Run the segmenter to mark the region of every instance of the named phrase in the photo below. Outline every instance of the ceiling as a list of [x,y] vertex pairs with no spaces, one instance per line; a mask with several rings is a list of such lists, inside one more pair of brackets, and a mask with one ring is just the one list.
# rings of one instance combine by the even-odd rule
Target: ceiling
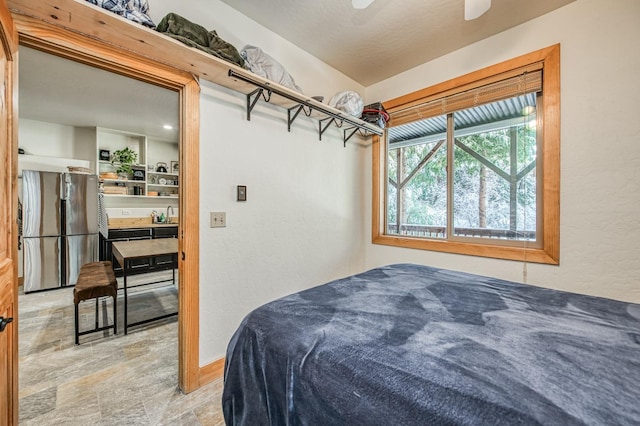
[[471,21],[464,21],[464,0],[404,0],[400,1],[378,0],[364,10],[352,9],[351,0],[273,0],[267,1],[221,0],[227,4],[363,85],[368,86],[441,56],[535,18],[576,0],[492,0],[492,8],[478,19]]
[[[176,92],[26,47],[20,47],[19,64],[19,117],[34,120],[79,127],[102,127],[135,133],[170,141],[178,141],[179,115],[179,96]],[[168,131],[162,127],[167,123],[174,128]]]

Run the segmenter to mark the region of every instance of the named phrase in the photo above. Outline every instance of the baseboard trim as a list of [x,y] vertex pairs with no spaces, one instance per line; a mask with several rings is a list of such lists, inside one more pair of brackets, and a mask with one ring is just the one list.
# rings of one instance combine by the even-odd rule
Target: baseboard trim
[[199,388],[205,385],[223,377],[224,372],[225,358],[223,357],[207,365],[200,367],[199,372]]

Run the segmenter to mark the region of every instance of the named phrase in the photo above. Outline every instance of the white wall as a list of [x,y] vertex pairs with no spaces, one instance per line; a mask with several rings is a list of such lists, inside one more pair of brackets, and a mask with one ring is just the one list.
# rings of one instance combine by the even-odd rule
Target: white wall
[[21,118],[19,121],[18,135],[20,148],[23,148],[27,154],[50,157],[69,158],[84,158],[84,155],[78,157],[76,140],[75,133],[75,128],[71,126]]
[[[366,89],[367,98],[387,100],[556,43],[561,43],[561,193],[560,266],[528,264],[528,282],[536,285],[636,302],[640,302],[640,150],[640,121],[637,116],[637,103],[640,97],[638,41],[640,37],[640,2],[636,0],[619,0],[612,2],[597,0],[579,0],[554,12],[396,76]],[[389,247],[367,243],[365,257],[368,268],[396,262],[411,262],[471,272],[522,282],[523,263]],[[365,169],[367,206],[370,202],[371,156],[369,151]],[[366,214],[366,227],[370,230],[371,216]]]
[[[339,129],[330,129],[318,140],[317,123],[301,116],[295,121],[291,134],[287,132],[286,111],[260,102],[252,114],[250,123],[246,119],[245,96],[202,80],[200,146],[200,212],[192,212],[200,217],[200,364],[205,365],[223,356],[230,338],[244,316],[254,308],[278,297],[363,270],[364,264],[362,243],[367,236],[363,233],[362,220],[366,213],[362,191],[366,149],[351,142],[344,149]],[[363,92],[363,87],[219,1],[195,1],[178,3],[166,0],[150,0],[152,18],[157,22],[169,11],[173,11],[209,29],[215,29],[220,36],[240,49],[247,43],[260,46],[284,65],[307,94],[331,97],[336,91],[349,89]],[[209,214],[213,211],[226,211],[227,228],[209,228]],[[246,185],[248,201],[236,202],[236,185]]]
[[[352,144],[343,149],[341,141],[332,136],[318,142],[316,129],[296,123],[291,133],[287,133],[282,111],[254,114],[250,123],[244,117],[244,104],[235,96],[225,99],[225,91],[204,82],[201,103],[201,116],[215,118],[201,121],[201,140],[200,283],[201,364],[205,364],[224,355],[226,344],[242,318],[252,309],[275,298],[363,270],[361,218],[364,214],[360,192],[365,149]],[[209,213],[213,211],[227,212],[227,228],[209,228]],[[236,202],[236,185],[247,185],[247,202]]]
[[[319,143],[314,123],[300,118],[287,133],[285,112],[259,103],[250,122],[245,121],[244,96],[202,81],[201,108],[200,207],[200,239],[200,365],[205,365],[224,355],[227,342],[243,316],[256,306],[283,295],[367,268],[397,262],[416,262],[519,281],[522,277],[522,263],[370,245],[371,149],[352,144],[343,149],[339,132],[332,130]],[[634,79],[640,58],[628,44],[640,38],[639,1],[621,0],[614,4],[597,0],[579,0],[565,8],[438,59],[366,89],[366,101],[389,99],[558,42],[562,44],[562,115],[561,266],[528,265],[529,283],[640,302],[640,289],[635,278],[640,270],[638,243],[640,232],[637,222],[640,158],[637,142],[639,130],[632,102],[640,98],[637,83],[624,90],[621,79]],[[157,22],[172,10],[212,30],[240,49],[245,44],[256,44],[280,61],[308,94],[330,97],[340,89],[364,90],[361,86],[218,1],[178,3],[167,0],[151,0],[151,17]],[[208,228],[210,211],[226,211],[227,228]],[[247,185],[248,202],[235,202],[236,185]],[[612,107],[615,98],[630,99],[619,108]]]
[[162,162],[166,163],[167,172],[173,172],[171,169],[171,161],[178,161],[179,155],[178,142],[169,142],[151,138],[147,138],[147,147],[148,145],[146,163],[151,166],[157,166],[157,163]]

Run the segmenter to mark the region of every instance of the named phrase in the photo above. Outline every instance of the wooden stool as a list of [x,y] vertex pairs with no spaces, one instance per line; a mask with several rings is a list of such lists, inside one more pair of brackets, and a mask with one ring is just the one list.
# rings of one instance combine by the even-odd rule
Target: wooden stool
[[[74,296],[75,314],[75,344],[79,345],[79,336],[113,328],[116,335],[117,333],[117,296],[118,284],[110,261],[99,261],[85,264],[81,267],[76,285],[73,292]],[[96,306],[95,329],[81,332],[79,330],[79,321],[78,306],[81,301],[88,300],[96,298]],[[99,328],[98,311],[98,302],[100,297],[113,297],[113,325],[106,325]]]

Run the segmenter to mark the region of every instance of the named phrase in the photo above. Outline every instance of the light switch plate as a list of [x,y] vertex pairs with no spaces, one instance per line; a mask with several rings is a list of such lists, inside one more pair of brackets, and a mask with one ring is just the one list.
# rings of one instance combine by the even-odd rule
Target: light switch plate
[[211,228],[222,227],[226,227],[226,212],[210,212],[210,226]]
[[247,187],[244,185],[238,185],[237,188],[237,201],[247,201]]

